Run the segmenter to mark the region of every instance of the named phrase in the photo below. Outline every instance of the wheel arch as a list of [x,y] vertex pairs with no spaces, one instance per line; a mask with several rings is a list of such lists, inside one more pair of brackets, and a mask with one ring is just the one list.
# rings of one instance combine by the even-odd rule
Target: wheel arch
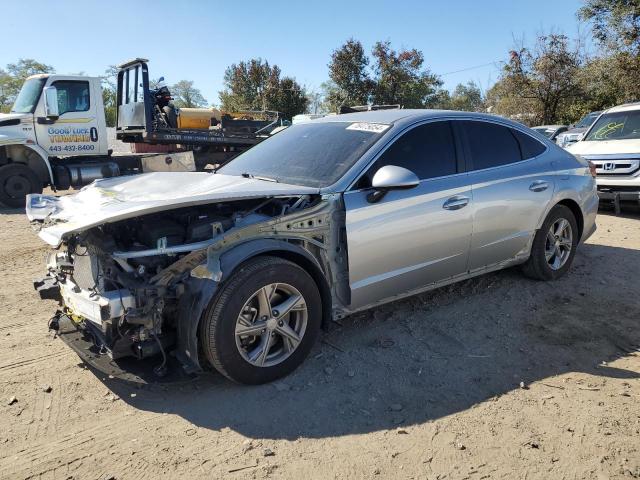
[[578,203],[574,200],[570,198],[566,198],[555,204],[565,206],[571,210],[576,220],[578,228],[578,238],[581,239],[583,234],[584,228],[584,215]]
[[331,289],[318,262],[311,253],[299,246],[282,240],[266,239],[256,239],[238,245],[223,253],[220,258],[220,266],[223,273],[220,282],[205,278],[189,277],[185,283],[185,290],[178,303],[177,340],[177,356],[187,372],[201,371],[199,344],[200,327],[202,319],[212,302],[215,302],[222,286],[243,264],[262,256],[274,256],[288,260],[299,266],[312,276],[319,290],[321,296],[323,313],[322,324],[323,328],[327,327],[331,319],[332,305]]
[[310,252],[299,246],[286,241],[270,239],[257,239],[238,245],[222,255],[220,259],[221,269],[223,273],[222,282],[226,280],[239,268],[247,262],[261,256],[275,256],[290,261],[305,270],[313,279],[321,295],[323,315],[322,327],[326,328],[331,320],[332,304],[331,290],[324,272],[318,261]]
[[3,145],[8,163],[19,163],[27,165],[38,177],[42,181],[43,186],[50,185],[54,185],[54,181],[53,172],[46,152],[36,145],[17,144]]

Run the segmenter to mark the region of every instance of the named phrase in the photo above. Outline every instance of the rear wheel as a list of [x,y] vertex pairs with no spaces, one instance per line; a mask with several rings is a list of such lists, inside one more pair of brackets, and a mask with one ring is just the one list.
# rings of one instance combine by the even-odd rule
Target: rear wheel
[[541,229],[537,232],[533,243],[530,257],[523,267],[524,274],[532,278],[542,280],[554,280],[565,274],[570,267],[579,241],[577,223],[574,215],[568,207],[561,205],[556,205],[549,213]]
[[24,207],[26,195],[32,193],[42,193],[42,183],[35,173],[25,165],[16,163],[0,166],[0,202],[9,207],[16,208]]
[[312,277],[298,265],[280,258],[264,256],[250,261],[234,274],[205,313],[201,327],[200,338],[203,351],[210,364],[221,373],[238,383],[259,384],[268,382],[289,374],[306,358],[319,332],[322,314],[322,306],[319,291]]

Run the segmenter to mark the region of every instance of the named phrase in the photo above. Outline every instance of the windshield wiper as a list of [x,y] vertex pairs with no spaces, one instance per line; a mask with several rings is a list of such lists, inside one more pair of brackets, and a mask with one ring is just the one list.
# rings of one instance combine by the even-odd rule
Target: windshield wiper
[[246,172],[241,174],[241,176],[245,178],[249,178],[278,183],[277,179],[261,176],[257,176]]

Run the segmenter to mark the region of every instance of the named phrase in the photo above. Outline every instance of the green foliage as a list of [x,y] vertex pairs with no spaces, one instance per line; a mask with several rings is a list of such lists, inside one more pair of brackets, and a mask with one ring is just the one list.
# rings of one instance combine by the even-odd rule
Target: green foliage
[[39,74],[47,74],[56,72],[53,67],[39,62],[33,59],[19,59],[17,63],[8,64],[4,70],[0,68],[0,111],[5,112],[10,111],[16,96],[19,92],[25,79],[32,75]]
[[395,51],[389,41],[378,42],[373,46],[371,59],[367,57],[360,42],[352,38],[332,53],[329,69],[329,81],[323,84],[326,110],[335,112],[343,105],[362,105],[371,102],[377,104],[399,104],[406,108],[432,108],[446,101],[447,92],[441,89],[442,81],[424,66],[424,57],[421,51],[415,49]]
[[117,89],[116,82],[118,70],[116,66],[112,65],[105,70],[105,74],[102,78],[102,87],[103,101],[105,114],[106,127],[116,127],[117,103]]
[[416,49],[396,51],[392,49],[389,41],[375,43],[372,52],[375,62],[374,69],[376,76],[376,84],[374,90],[374,104],[400,104],[406,108],[431,108],[439,101],[438,92],[443,82],[435,75],[430,72],[427,68],[423,68],[424,59],[423,53]]
[[271,66],[268,62],[258,58],[233,64],[226,69],[224,77],[224,90],[219,93],[222,109],[233,112],[248,110],[269,110],[281,112],[286,119],[291,119],[294,115],[305,112],[308,101],[305,90],[293,78],[285,76],[281,78],[281,69],[276,65]]
[[474,82],[470,81],[465,84],[458,84],[451,95],[442,95],[440,100],[437,105],[440,108],[462,111],[481,112],[487,111],[484,98],[481,88]]
[[199,89],[194,87],[194,82],[189,80],[181,80],[169,88],[174,99],[173,103],[179,108],[195,108],[207,106],[207,100],[204,98]]
[[333,51],[329,65],[328,63],[330,82],[325,85],[325,94],[328,111],[338,111],[342,105],[363,105],[367,103],[372,92],[375,87],[375,83],[369,76],[368,69],[369,61],[360,42],[352,38],[339,48]]
[[[572,46],[568,37],[560,34],[540,35],[533,49],[524,47],[510,52],[510,60],[505,65],[497,83],[492,89],[491,98],[494,102],[493,113],[515,117],[524,123],[551,124],[558,122],[563,112],[581,93],[578,75],[584,63],[584,58],[579,45]],[[520,110],[520,118],[514,114],[513,109]]]
[[586,0],[584,6],[577,12],[580,18],[591,23],[594,36],[602,45],[617,53],[629,53],[637,55],[640,51],[640,0]]

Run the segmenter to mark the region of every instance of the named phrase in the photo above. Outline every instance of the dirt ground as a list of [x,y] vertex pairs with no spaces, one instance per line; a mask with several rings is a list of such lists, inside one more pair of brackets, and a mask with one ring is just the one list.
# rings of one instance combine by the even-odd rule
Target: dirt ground
[[133,386],[86,368],[64,343],[47,332],[47,321],[55,309],[54,302],[40,302],[32,288],[31,279],[42,275],[46,247],[31,230],[22,212],[1,210],[0,219],[0,477],[58,479],[258,478],[309,479],[385,478],[414,479],[591,479],[640,478],[640,284],[640,214],[617,217],[606,213],[598,216],[599,230],[580,250],[569,276],[550,284],[524,279],[516,268],[495,273],[388,305],[347,319],[324,335],[302,368],[279,383],[257,387],[236,386],[217,374],[206,374],[192,381],[163,385]]

